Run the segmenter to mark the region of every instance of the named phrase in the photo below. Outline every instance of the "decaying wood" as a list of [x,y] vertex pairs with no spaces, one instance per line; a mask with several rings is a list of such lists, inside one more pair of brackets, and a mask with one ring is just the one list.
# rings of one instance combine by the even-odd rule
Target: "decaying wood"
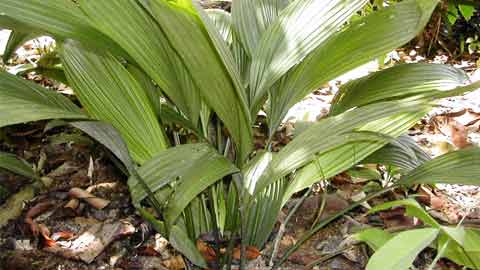
[[119,237],[132,234],[135,230],[132,224],[127,221],[119,221],[121,222],[109,223],[101,223],[92,225],[88,230],[79,235],[76,239],[69,241],[57,242],[57,245],[43,249],[43,250],[57,254],[70,259],[80,260],[86,263],[90,263],[111,243]]

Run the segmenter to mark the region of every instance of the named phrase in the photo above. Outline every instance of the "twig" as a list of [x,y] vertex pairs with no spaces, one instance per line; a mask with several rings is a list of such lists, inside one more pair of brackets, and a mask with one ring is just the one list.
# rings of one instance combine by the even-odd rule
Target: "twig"
[[322,194],[322,199],[321,203],[320,208],[310,228],[311,229],[313,229],[315,225],[316,224],[317,224],[323,214],[325,208],[327,195],[326,196],[325,191],[323,195]]
[[276,238],[274,244],[269,263],[270,268],[271,266],[272,268],[274,264],[273,261],[277,254],[280,243],[285,231],[286,225],[290,220],[303,203],[308,196],[311,192],[313,186],[312,185],[296,204],[289,213],[286,218],[281,224]]

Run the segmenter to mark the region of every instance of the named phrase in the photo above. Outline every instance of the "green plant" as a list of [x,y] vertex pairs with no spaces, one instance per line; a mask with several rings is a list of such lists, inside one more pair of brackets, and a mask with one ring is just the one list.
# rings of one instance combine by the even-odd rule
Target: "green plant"
[[[368,0],[241,0],[233,2],[232,14],[219,10],[205,10],[189,0],[119,0],[105,1],[83,0],[73,2],[66,0],[0,0],[0,26],[11,29],[16,33],[38,33],[50,35],[56,39],[64,72],[84,111],[59,94],[5,73],[0,73],[0,127],[36,120],[51,119],[82,120],[72,123],[111,150],[127,169],[132,201],[142,215],[195,265],[206,268],[207,264],[194,243],[202,234],[213,234],[218,261],[212,268],[231,265],[233,248],[239,238],[242,255],[248,245],[263,248],[273,228],[281,208],[293,194],[348,169],[405,132],[434,105],[433,100],[477,89],[479,83],[466,86],[467,76],[453,67],[425,64],[403,65],[384,70],[345,85],[334,100],[330,116],[309,127],[278,153],[271,152],[271,141],[288,109],[322,84],[407,42],[423,29],[438,1],[406,0],[344,25]],[[266,149],[253,149],[253,129],[258,111],[263,108],[267,111],[268,140]],[[454,180],[478,179],[479,173],[466,174]],[[221,246],[227,249],[226,256],[219,258]],[[459,152],[456,160],[462,161],[466,156]]]
[[360,241],[365,242],[375,251],[367,266],[366,270],[385,269],[409,269],[415,259],[422,250],[429,246],[438,250],[437,256],[428,269],[434,269],[437,261],[441,258],[447,258],[461,265],[474,269],[480,269],[480,262],[479,258],[480,246],[478,242],[480,235],[480,230],[461,226],[461,222],[457,227],[442,226],[433,218],[413,199],[389,202],[371,209],[368,213],[373,213],[391,208],[401,206],[406,208],[406,215],[416,217],[429,227],[409,230],[393,234],[386,231],[375,228],[367,229],[355,235],[355,238]]

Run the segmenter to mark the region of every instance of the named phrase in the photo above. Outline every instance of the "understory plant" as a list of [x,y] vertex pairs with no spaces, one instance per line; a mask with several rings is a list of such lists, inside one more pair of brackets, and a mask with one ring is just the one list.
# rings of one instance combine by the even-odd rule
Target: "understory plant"
[[[408,185],[436,182],[477,184],[480,177],[480,151],[476,148],[455,153],[455,159],[429,167],[429,161],[420,158],[412,147],[395,139],[403,134],[433,107],[437,99],[475,90],[480,84],[466,85],[469,79],[462,71],[446,65],[424,64],[400,65],[377,72],[344,85],[335,96],[329,116],[311,125],[278,152],[272,151],[273,138],[288,110],[307,95],[331,80],[408,42],[424,28],[438,1],[426,0],[407,0],[394,4],[354,21],[349,21],[369,0],[234,0],[230,13],[222,10],[205,10],[191,0],[0,0],[0,26],[14,31],[7,47],[16,48],[26,37],[48,35],[56,39],[58,55],[67,83],[74,91],[81,108],[60,94],[5,72],[0,72],[0,127],[38,120],[63,119],[90,135],[108,148],[123,164],[129,176],[128,183],[133,203],[143,217],[147,220],[197,267],[218,269],[231,266],[236,248],[243,256],[249,249],[262,249],[270,237],[281,209],[294,194],[308,188],[320,180],[326,180],[360,163],[377,151],[391,153],[389,161],[384,154],[377,163],[391,163],[402,168],[411,176]],[[210,239],[214,260],[206,261],[197,248],[198,239]],[[266,147],[254,147],[254,129],[267,129]],[[266,122],[258,126],[257,115],[262,110],[266,115]],[[245,263],[245,256],[241,257],[241,269]],[[324,220],[312,232],[324,225]]]

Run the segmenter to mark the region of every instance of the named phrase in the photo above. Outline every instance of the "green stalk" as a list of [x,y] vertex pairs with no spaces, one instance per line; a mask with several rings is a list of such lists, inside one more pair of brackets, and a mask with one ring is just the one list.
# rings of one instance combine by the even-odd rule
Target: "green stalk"
[[299,249],[301,245],[302,245],[312,237],[316,233],[321,229],[333,221],[339,218],[350,211],[358,207],[363,203],[368,201],[374,198],[382,195],[394,189],[400,185],[395,184],[393,185],[376,192],[369,195],[363,199],[351,205],[343,210],[332,216],[325,219],[317,225],[304,236],[294,245],[290,248],[287,251],[281,259],[273,266],[272,270],[276,269],[288,259],[290,255]]

